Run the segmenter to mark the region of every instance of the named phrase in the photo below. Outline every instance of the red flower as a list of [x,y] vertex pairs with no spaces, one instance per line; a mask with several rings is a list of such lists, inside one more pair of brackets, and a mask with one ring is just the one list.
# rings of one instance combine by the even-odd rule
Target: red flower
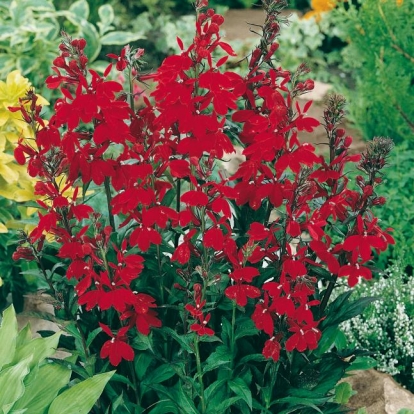
[[271,314],[271,310],[269,307],[269,297],[267,293],[265,293],[263,302],[256,304],[255,310],[251,318],[255,324],[257,329],[262,330],[270,336],[274,335],[273,334],[274,328],[274,322],[273,318]]
[[281,347],[280,342],[276,341],[274,337],[272,337],[272,338],[266,341],[262,352],[263,356],[269,359],[271,358],[276,362],[279,360],[280,356]]
[[201,323],[195,323],[190,326],[190,329],[194,332],[196,332],[199,336],[203,336],[206,335],[210,336],[214,335],[214,331],[206,326],[210,319],[211,315],[209,313],[205,318],[202,316],[199,317],[199,322]]
[[119,330],[117,335],[114,335],[108,326],[101,323],[99,324],[103,331],[113,338],[105,342],[101,348],[100,357],[105,358],[109,357],[110,363],[114,366],[118,366],[123,359],[129,361],[133,361],[134,357],[134,352],[132,347],[126,342],[127,340],[126,334],[129,328],[124,327]]
[[316,328],[317,322],[309,324],[303,324],[299,325],[292,321],[291,322],[291,326],[288,330],[295,333],[286,341],[286,350],[290,352],[296,349],[300,352],[304,352],[307,348],[308,349],[312,350],[317,348],[319,340],[321,336],[321,332]]
[[125,46],[121,51],[120,55],[113,54],[111,53],[106,55],[109,57],[113,59],[116,59],[116,68],[118,71],[122,71],[128,66],[128,62],[125,56],[127,51],[129,48],[129,46]]
[[247,303],[247,298],[255,298],[260,297],[261,293],[260,289],[250,285],[240,283],[242,282],[237,282],[237,284],[230,286],[225,289],[225,295],[230,299],[235,301],[240,306],[244,307]]
[[368,280],[372,279],[372,272],[367,268],[358,263],[353,264],[349,264],[341,267],[338,272],[338,277],[348,277],[348,285],[351,287],[355,286],[358,282],[360,277],[362,277]]

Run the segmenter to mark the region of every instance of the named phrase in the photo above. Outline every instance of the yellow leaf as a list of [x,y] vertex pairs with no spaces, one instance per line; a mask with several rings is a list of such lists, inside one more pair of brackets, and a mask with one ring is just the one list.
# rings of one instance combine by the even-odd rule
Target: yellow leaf
[[6,226],[2,223],[0,223],[0,233],[8,233],[8,230]]

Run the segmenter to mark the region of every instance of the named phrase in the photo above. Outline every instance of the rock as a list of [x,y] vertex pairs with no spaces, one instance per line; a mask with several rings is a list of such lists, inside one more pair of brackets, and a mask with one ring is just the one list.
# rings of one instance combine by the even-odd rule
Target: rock
[[348,407],[356,412],[360,408],[365,407],[368,414],[397,414],[402,408],[410,409],[414,409],[414,395],[394,381],[391,376],[374,370],[368,370],[366,371],[357,371],[348,378],[344,380],[351,384],[352,388],[358,393],[349,400]]

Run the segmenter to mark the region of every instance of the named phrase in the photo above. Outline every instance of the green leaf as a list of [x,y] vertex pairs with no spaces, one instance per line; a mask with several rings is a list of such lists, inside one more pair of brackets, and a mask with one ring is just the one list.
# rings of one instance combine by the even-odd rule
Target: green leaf
[[399,410],[397,414],[414,414],[414,410],[409,409],[405,408],[402,408],[404,409]]
[[16,345],[16,339],[18,335],[18,329],[16,316],[15,311],[13,306],[11,305],[3,312],[3,316],[2,323],[0,329],[0,342],[1,346],[0,357],[0,368],[12,361],[15,353]]
[[327,315],[321,326],[322,330],[328,328],[326,327],[338,325],[343,322],[363,313],[364,309],[371,303],[379,299],[376,297],[364,297],[354,301],[349,302],[349,298],[352,292],[353,291],[347,291],[339,296],[335,301],[331,303],[327,310]]
[[212,400],[218,389],[222,388],[228,380],[229,379],[221,379],[214,382],[205,389],[204,395],[207,402],[207,407],[208,407]]
[[[28,343],[32,340],[32,337],[30,325],[28,322],[23,329],[21,329],[17,336],[16,341],[16,348],[21,347]],[[0,340],[0,344],[2,344],[1,339]]]
[[216,349],[207,359],[205,364],[203,368],[203,373],[213,370],[222,365],[227,364],[231,361],[231,355],[230,351],[228,347],[224,345],[219,345]]
[[80,18],[83,19],[87,20],[89,16],[90,11],[88,2],[85,0],[78,0],[70,5],[69,10],[69,11],[73,13]]
[[251,390],[241,378],[237,378],[230,381],[229,382],[229,386],[232,391],[244,401],[245,401],[251,411],[252,409],[252,397]]
[[12,363],[16,363],[21,360],[30,356],[32,357],[29,367],[30,369],[32,368],[46,358],[52,356],[56,351],[61,333],[62,332],[58,332],[53,335],[49,337],[45,338],[37,338],[16,349],[15,355],[14,355]]
[[[320,405],[327,401],[331,397],[317,398],[306,398],[290,397],[286,397],[273,401],[271,405],[278,404],[283,404],[287,403],[291,405],[290,409],[297,409],[305,407],[309,407],[322,414],[324,413],[318,408],[316,404]],[[285,411],[288,412],[294,412],[292,411]]]
[[150,412],[150,414],[164,414],[168,413],[175,414],[179,414],[176,404],[171,401],[167,400],[162,400],[158,402],[157,402],[155,406]]
[[163,327],[159,330],[163,333],[165,333],[169,336],[173,337],[179,344],[181,348],[191,354],[193,354],[194,350],[192,346],[193,341],[192,338],[193,335],[189,335],[187,334],[183,335],[179,335],[177,332],[172,329],[168,327]]
[[189,414],[199,414],[199,412],[195,406],[193,401],[188,395],[182,387],[180,381],[175,389],[174,388],[173,394],[175,398],[174,401],[176,401],[178,405],[181,409],[182,413]]
[[150,336],[145,335],[138,333],[134,338],[132,343],[131,346],[135,349],[143,351],[147,350],[151,350],[152,352],[152,346]]
[[346,404],[350,401],[349,400],[354,393],[351,384],[350,384],[346,382],[341,382],[343,383],[338,384],[335,389],[335,393],[334,402],[341,404]]
[[140,39],[144,39],[146,37],[139,33],[128,32],[118,31],[114,31],[112,32],[107,34],[103,36],[102,36],[100,40],[102,45],[122,45],[122,46]]
[[91,344],[96,337],[96,336],[103,330],[99,327],[90,332],[87,338],[86,345],[87,348],[89,348]]
[[235,336],[236,340],[246,336],[249,336],[258,335],[258,331],[259,332],[251,318],[242,318],[244,319],[238,321],[237,327],[236,329]]
[[218,405],[214,410],[215,413],[222,413],[226,412],[226,410],[232,406],[237,402],[241,400],[241,397],[239,396],[235,397],[233,397],[227,398]]
[[142,383],[142,387],[148,386],[151,384],[159,384],[169,379],[175,375],[175,371],[174,370],[170,365],[165,364],[158,367],[147,375]]
[[347,372],[357,370],[367,370],[373,368],[377,366],[377,362],[374,358],[363,356],[359,356],[361,357],[356,357],[354,361],[351,364],[346,370]]
[[102,393],[107,383],[111,378],[115,371],[105,373],[96,375],[75,385],[61,394],[54,400],[49,409],[48,414],[88,414]]
[[30,356],[17,363],[1,371],[0,376],[0,402],[4,409],[6,405],[9,405],[9,409],[23,394],[25,389],[23,382],[24,379],[29,372],[29,365],[32,359]]
[[242,366],[246,364],[248,362],[264,362],[268,360],[262,355],[264,354],[250,354],[252,355],[247,355],[239,360],[237,367],[238,366]]
[[109,26],[113,23],[115,15],[112,6],[109,4],[104,4],[103,6],[99,7],[98,12],[100,19],[102,23],[105,27]]
[[137,377],[140,381],[142,381],[144,377],[147,370],[154,358],[151,354],[145,352],[141,352],[143,353],[139,353],[134,359],[134,362],[135,370]]
[[13,407],[13,410],[27,408],[34,413],[43,413],[45,409],[49,407],[51,403],[57,395],[60,390],[69,382],[72,371],[65,367],[55,364],[42,365],[38,370],[31,372],[26,378],[25,383],[26,387],[24,395],[19,399]]
[[339,332],[339,330],[337,326],[330,326],[322,332],[322,336],[318,344],[318,347],[316,351],[315,349],[315,355],[320,357],[330,349],[334,343]]

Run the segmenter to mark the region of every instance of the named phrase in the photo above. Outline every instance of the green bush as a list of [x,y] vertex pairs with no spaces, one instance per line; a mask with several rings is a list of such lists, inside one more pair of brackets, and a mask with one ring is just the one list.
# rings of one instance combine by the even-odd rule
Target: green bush
[[331,13],[341,37],[349,44],[342,50],[343,63],[342,68],[353,76],[355,87],[351,90],[341,92],[353,97],[349,107],[351,116],[363,133],[364,137],[368,139],[375,135],[389,136],[397,142],[410,141],[410,146],[414,146],[414,33],[412,29],[414,24],[414,2],[407,0],[354,0],[354,2],[339,2],[337,8]]
[[363,314],[343,323],[342,327],[345,334],[354,345],[368,349],[374,353],[374,357],[377,361],[377,369],[395,376],[396,380],[414,392],[414,333],[412,328],[414,323],[414,278],[405,274],[401,266],[396,264],[387,269],[379,281],[363,283],[357,285],[353,294],[354,299],[368,296],[375,296],[379,298],[365,310]]
[[414,150],[407,149],[407,144],[394,148],[388,161],[389,165],[384,180],[380,187],[380,192],[386,199],[386,203],[375,211],[378,217],[385,225],[394,229],[392,234],[395,240],[395,245],[392,246],[377,259],[377,265],[384,269],[393,261],[400,260],[403,266],[414,267],[414,235],[413,231],[414,225]]

